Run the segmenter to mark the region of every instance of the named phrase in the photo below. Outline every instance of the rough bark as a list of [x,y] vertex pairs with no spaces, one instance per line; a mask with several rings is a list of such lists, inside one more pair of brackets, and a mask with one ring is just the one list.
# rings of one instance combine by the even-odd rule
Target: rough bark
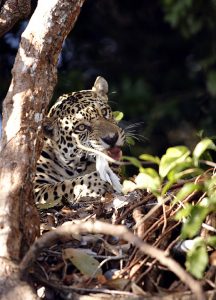
[[25,18],[30,14],[31,8],[31,0],[7,0],[3,5],[0,10],[0,36],[1,36],[6,32],[11,29],[18,20]]
[[32,179],[34,175],[35,167],[41,148],[41,122],[46,110],[49,101],[52,95],[54,86],[56,82],[56,67],[58,58],[65,38],[75,23],[84,0],[54,0],[50,1],[39,0],[38,5],[25,31],[23,32],[18,52],[12,72],[12,81],[3,105],[2,141],[0,157],[0,246],[0,275],[1,279],[0,286],[0,295],[5,289],[8,276],[17,281],[17,271],[16,264],[24,254],[26,250],[38,234],[39,230],[39,220],[37,212],[34,206],[32,194]]

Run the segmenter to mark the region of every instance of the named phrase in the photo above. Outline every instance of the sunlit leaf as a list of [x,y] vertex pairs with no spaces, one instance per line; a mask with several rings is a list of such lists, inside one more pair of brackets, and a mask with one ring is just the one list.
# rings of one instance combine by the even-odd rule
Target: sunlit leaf
[[193,152],[194,163],[197,167],[198,165],[198,163],[200,158],[205,151],[209,149],[214,150],[216,151],[216,146],[211,139],[207,138],[204,139],[197,144]]
[[208,256],[206,247],[204,243],[199,243],[196,247],[196,243],[192,249],[188,251],[187,256],[186,267],[189,272],[195,277],[198,279],[204,278],[203,277],[203,275],[208,263]]
[[184,208],[183,208],[177,212],[175,216],[175,220],[179,221],[180,220],[189,216],[193,207],[190,203],[186,203]]
[[161,163],[160,162],[160,161],[159,157],[154,156],[147,154],[143,154],[139,156],[140,159],[151,162],[157,164]]
[[143,167],[142,166],[141,162],[136,158],[134,157],[127,156],[123,156],[122,158],[123,160],[127,160],[133,164],[135,166],[139,168]]
[[151,191],[155,191],[159,189],[161,184],[161,182],[160,178],[155,170],[151,168],[141,168],[141,173],[139,173],[135,179],[135,182],[138,188],[143,189],[147,188],[151,190]]
[[187,219],[182,228],[181,235],[183,239],[190,238],[192,238],[197,235],[199,231],[204,220],[209,212],[209,209],[206,207],[200,205],[196,205],[191,207],[190,215]]
[[207,192],[208,207],[213,210],[216,210],[216,189],[215,182],[213,183],[212,181],[212,184],[210,179],[209,181],[208,180],[209,184],[208,186],[206,183],[205,181],[205,188]]
[[159,168],[159,173],[161,177],[165,177],[171,170],[181,163],[184,163],[187,157],[189,156],[190,152],[188,148],[184,146],[178,146],[176,147],[172,147],[167,149],[166,154],[162,156]]
[[213,175],[210,179],[206,180],[205,180],[204,184],[207,190],[211,190],[211,191],[215,189],[216,187],[216,175]]
[[[193,168],[193,159],[192,161],[191,157],[187,157],[184,162],[182,162],[178,164],[168,173],[167,178],[172,181],[176,181],[182,178],[194,174],[192,175],[197,174],[199,173],[199,169],[197,169]],[[190,171],[190,172],[188,171],[189,169]]]
[[209,205],[215,205],[216,203],[216,177],[215,175],[213,176],[208,180],[205,180],[204,184],[206,192],[207,192],[208,197],[208,201]]
[[208,198],[208,202],[209,206],[214,206],[215,208],[216,209],[215,205],[216,207],[216,190],[212,193],[211,194]]
[[129,180],[124,180],[123,182],[122,191],[125,195],[126,194],[135,190],[136,188],[137,190],[137,185],[133,182]]
[[97,276],[102,274],[102,270],[99,266],[99,262],[94,258],[88,254],[83,250],[79,249],[69,248],[63,250],[63,255],[64,259],[69,259],[78,270],[83,274],[89,276],[97,277]]
[[195,191],[200,191],[202,188],[202,186],[198,184],[192,183],[186,183],[180,190],[177,194],[173,202],[174,203],[176,203],[183,200],[188,196]]
[[118,111],[114,111],[113,114],[114,119],[118,122],[121,120],[122,120],[122,119],[124,116],[123,112]]

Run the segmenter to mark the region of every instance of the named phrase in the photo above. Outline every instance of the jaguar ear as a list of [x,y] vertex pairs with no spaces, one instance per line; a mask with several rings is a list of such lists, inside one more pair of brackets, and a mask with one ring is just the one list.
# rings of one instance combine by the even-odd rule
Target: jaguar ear
[[105,97],[106,100],[108,100],[107,98],[108,88],[108,84],[106,80],[101,76],[98,76],[95,81],[93,88],[92,86],[92,91],[96,92],[99,96],[104,97]]
[[53,118],[47,117],[45,117],[42,123],[42,126],[43,132],[45,136],[46,137],[52,139],[54,138],[55,130],[55,120],[54,122]]

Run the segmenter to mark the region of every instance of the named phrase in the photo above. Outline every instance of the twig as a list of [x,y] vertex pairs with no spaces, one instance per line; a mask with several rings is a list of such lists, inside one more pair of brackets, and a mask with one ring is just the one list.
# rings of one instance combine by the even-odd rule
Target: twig
[[[143,240],[145,240],[150,234],[151,233],[155,231],[155,228],[159,228],[163,222],[163,216],[161,216],[160,219],[159,219],[152,224],[145,232],[141,238]],[[135,248],[128,263],[127,269],[129,267],[131,268],[133,266],[139,261],[140,257],[138,258],[135,257],[136,253],[137,253],[137,249]],[[156,211],[155,209],[154,213]],[[134,227],[136,227],[135,225]]]
[[20,265],[20,270],[22,275],[26,271],[35,260],[37,256],[42,249],[51,245],[57,241],[64,236],[71,236],[75,234],[88,233],[112,235],[129,242],[138,248],[143,252],[153,258],[155,258],[162,264],[167,267],[181,279],[191,290],[195,295],[198,300],[205,300],[206,298],[200,285],[198,281],[194,279],[175,261],[171,258],[166,256],[164,252],[144,242],[127,229],[125,226],[119,225],[115,225],[99,221],[89,222],[73,224],[73,222],[68,222],[58,227],[54,230],[46,233],[37,240],[34,243],[26,254],[22,261]]
[[[81,143],[77,134],[73,133],[72,134],[72,135],[75,139],[78,147],[83,150],[92,153],[94,153],[103,157],[108,161],[117,165],[123,166],[128,165],[133,165],[133,163],[129,162],[118,161],[112,158],[105,153],[100,151],[96,149],[91,148],[82,144]],[[146,162],[140,161],[140,164],[143,165],[152,165],[152,163],[150,162]]]
[[163,210],[164,224],[163,222],[162,232],[161,230],[162,234],[163,234],[167,226],[167,222],[166,211],[166,209],[164,202],[162,205]]
[[46,280],[50,280],[49,279],[48,275],[45,269],[41,264],[37,263],[39,267],[42,271],[44,275],[46,278]]
[[91,276],[92,277],[88,280],[87,285],[91,282],[98,270],[99,269],[106,263],[109,261],[113,260],[117,260],[126,259],[127,256],[125,255],[120,255],[118,256],[109,256],[107,257],[101,262],[100,263]]
[[77,134],[72,133],[72,135],[75,139],[78,147],[83,150],[91,153],[94,153],[103,157],[108,161],[117,165],[124,165],[124,163],[116,160],[112,158],[103,152],[100,151],[86,146],[82,145]]
[[143,218],[143,213],[141,211],[140,207],[136,208],[133,211],[133,218],[135,221],[137,225],[137,223],[141,224],[137,227],[137,236],[141,238],[143,238],[141,237],[145,234],[144,233],[145,228],[144,223],[140,223],[140,219]]
[[131,199],[131,201],[135,201],[136,200],[135,204],[132,205],[130,202],[130,205],[121,216],[116,219],[115,223],[116,225],[118,224],[128,216],[133,209],[140,206],[144,204],[150,200],[155,198],[156,197],[152,194],[148,194],[143,200],[142,197],[144,196],[142,195],[141,195],[138,197],[142,199],[141,201],[138,200],[140,199]]
[[[141,261],[143,262],[139,263],[139,267],[136,271],[137,274],[138,272],[138,270],[148,262],[149,256],[144,257],[140,256],[138,258],[134,258],[135,261],[132,261],[132,262],[128,268],[130,267],[131,268],[139,262]],[[165,235],[171,231],[177,226],[178,226],[180,222],[178,222],[166,230],[156,241],[153,245],[155,247],[159,245],[159,242],[165,238]],[[167,255],[169,250],[179,237],[176,239],[171,243],[169,245],[164,251]],[[141,279],[142,278],[147,274],[149,270],[147,269],[144,273],[140,275],[138,279],[136,279],[136,282],[140,281]],[[136,248],[135,251],[134,255],[136,254],[137,250]],[[134,273],[132,277],[135,275]]]
[[162,200],[153,207],[140,221],[140,222],[137,223],[134,227],[135,230],[140,224],[145,222],[153,213],[154,215],[154,212],[164,204],[169,201],[170,201],[170,196],[168,196],[168,197]]
[[216,229],[213,227],[205,223],[202,223],[202,227],[207,230],[212,232],[216,233]]
[[200,163],[203,163],[214,168],[216,168],[216,163],[215,163],[211,161],[204,160],[200,160]]
[[[156,259],[154,259],[151,263],[149,267],[145,270],[145,272],[140,275],[136,280],[136,284],[137,283],[151,270],[154,265],[156,261]],[[174,242],[175,244],[176,242],[179,238],[179,237],[177,238],[170,244],[169,245],[164,251],[164,253],[167,253],[168,254],[169,249],[173,246]],[[139,266],[139,269],[147,262],[148,258],[149,257],[146,257]],[[171,229],[169,231],[173,229],[173,227],[171,227]],[[157,242],[156,244],[158,244]]]
[[88,293],[86,292],[93,293],[101,293],[115,295],[122,295],[134,297],[134,294],[130,292],[125,291],[111,290],[104,288],[82,288],[70,285],[59,285],[58,282],[55,282],[50,280],[46,280],[35,274],[34,274],[40,282],[56,289],[63,291],[70,291],[83,292]]

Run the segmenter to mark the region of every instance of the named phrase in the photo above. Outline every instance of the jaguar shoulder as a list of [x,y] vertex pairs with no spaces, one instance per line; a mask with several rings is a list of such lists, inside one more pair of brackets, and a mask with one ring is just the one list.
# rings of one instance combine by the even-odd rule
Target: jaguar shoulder
[[[102,77],[97,77],[92,90],[84,90],[61,96],[51,109],[43,124],[44,136],[44,145],[39,159],[37,163],[36,175],[34,185],[35,198],[37,203],[42,203],[64,198],[70,202],[74,202],[78,201],[84,197],[101,197],[108,191],[112,190],[113,187],[108,174],[101,176],[100,168],[103,168],[103,163],[98,167],[96,166],[97,156],[95,153],[105,153],[115,160],[119,160],[121,156],[121,147],[123,146],[125,139],[124,131],[119,127],[114,118],[110,107],[108,104],[108,85],[106,80]],[[111,169],[106,173],[110,173]]]

